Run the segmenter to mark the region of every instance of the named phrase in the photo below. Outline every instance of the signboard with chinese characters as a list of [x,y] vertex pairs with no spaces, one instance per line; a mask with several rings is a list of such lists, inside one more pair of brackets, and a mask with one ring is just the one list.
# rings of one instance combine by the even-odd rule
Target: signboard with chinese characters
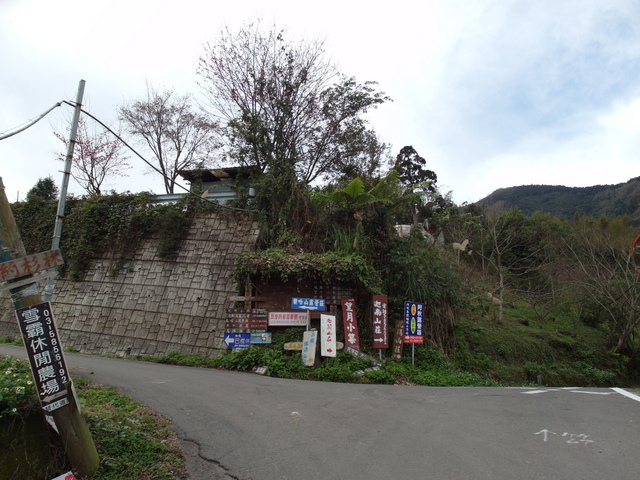
[[315,362],[315,358],[317,338],[317,331],[306,331],[303,333],[302,352],[301,354],[303,363],[306,366],[313,366]]
[[388,300],[386,295],[373,295],[373,347],[381,349],[388,348],[389,346],[388,323]]
[[251,333],[224,333],[224,342],[229,348],[242,349],[248,348],[251,344]]
[[325,311],[326,303],[324,299],[304,298],[298,298],[294,297],[291,301],[291,308],[295,310],[308,310]]
[[346,346],[359,351],[359,336],[355,308],[355,300],[351,298],[341,298],[343,323],[345,342]]
[[308,315],[306,311],[304,312],[269,312],[268,317],[268,326],[306,326],[308,319]]
[[320,319],[321,329],[321,356],[330,357],[335,357],[337,348],[336,341],[336,316],[332,315],[322,314]]
[[64,263],[60,251],[56,249],[11,260],[0,263],[0,281],[5,281],[15,279],[47,269],[59,266]]
[[247,332],[261,332],[267,330],[268,322],[268,311],[265,309],[236,308],[232,309],[227,309],[227,316],[225,324],[225,331],[227,332],[242,333],[238,331]]
[[47,302],[16,310],[19,325],[26,348],[37,389],[43,409],[50,412],[68,404],[66,385],[71,380],[65,363],[61,346],[55,325],[50,303]]
[[320,283],[314,283],[312,289],[312,294],[314,298],[321,298],[326,300],[326,304],[335,305],[340,305],[340,298],[348,298],[352,297],[352,293],[349,287],[341,285],[327,285]]
[[251,344],[271,344],[272,342],[272,333],[268,332],[255,332],[250,334],[251,342]]
[[402,320],[397,320],[395,328],[394,339],[392,351],[392,359],[399,362],[402,358],[402,354],[404,341],[404,334],[405,322]]
[[420,344],[424,343],[424,304],[413,302],[404,302],[404,319],[405,323],[404,336],[404,342],[407,343]]

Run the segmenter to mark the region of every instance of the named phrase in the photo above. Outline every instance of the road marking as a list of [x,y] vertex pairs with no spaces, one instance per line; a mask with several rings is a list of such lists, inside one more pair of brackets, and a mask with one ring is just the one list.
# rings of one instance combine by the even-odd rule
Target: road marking
[[640,396],[636,395],[632,393],[628,392],[622,388],[614,387],[612,390],[622,395],[637,401],[640,402]]
[[609,395],[613,393],[614,392],[598,392],[582,390],[571,390],[571,393],[582,393],[596,395]]
[[582,393],[596,395],[609,395],[614,392],[599,392],[577,389],[574,387],[562,387],[560,388],[552,388],[532,390],[521,392],[524,394],[535,394],[551,392],[557,391],[568,390],[572,393]]

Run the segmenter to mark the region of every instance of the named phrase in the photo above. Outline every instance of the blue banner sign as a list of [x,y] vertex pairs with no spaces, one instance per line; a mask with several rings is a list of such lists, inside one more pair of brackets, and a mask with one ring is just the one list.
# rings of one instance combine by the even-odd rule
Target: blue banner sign
[[404,343],[417,343],[421,344],[424,343],[424,304],[415,302],[404,302],[404,312],[405,328]]
[[291,307],[293,309],[308,310],[325,311],[326,301],[323,299],[297,298],[292,298]]
[[224,343],[230,348],[248,348],[251,344],[251,333],[224,333]]

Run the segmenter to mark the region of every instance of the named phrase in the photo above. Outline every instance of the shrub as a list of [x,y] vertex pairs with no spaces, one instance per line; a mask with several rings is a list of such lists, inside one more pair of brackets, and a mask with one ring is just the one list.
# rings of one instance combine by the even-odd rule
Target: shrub
[[22,410],[33,407],[39,403],[38,398],[36,393],[32,375],[29,365],[25,362],[9,357],[0,360],[0,417],[19,414]]

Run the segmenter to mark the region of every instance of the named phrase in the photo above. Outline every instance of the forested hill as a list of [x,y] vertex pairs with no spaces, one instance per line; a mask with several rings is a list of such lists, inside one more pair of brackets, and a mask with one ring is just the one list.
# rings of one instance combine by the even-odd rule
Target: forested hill
[[538,211],[545,212],[564,219],[571,219],[576,212],[587,216],[598,217],[604,216],[613,217],[621,217],[626,215],[631,224],[640,225],[640,177],[636,177],[623,184],[611,185],[600,185],[588,187],[574,187],[539,185],[521,186],[499,189],[476,203],[485,210],[494,206],[501,209],[518,208],[528,215]]

